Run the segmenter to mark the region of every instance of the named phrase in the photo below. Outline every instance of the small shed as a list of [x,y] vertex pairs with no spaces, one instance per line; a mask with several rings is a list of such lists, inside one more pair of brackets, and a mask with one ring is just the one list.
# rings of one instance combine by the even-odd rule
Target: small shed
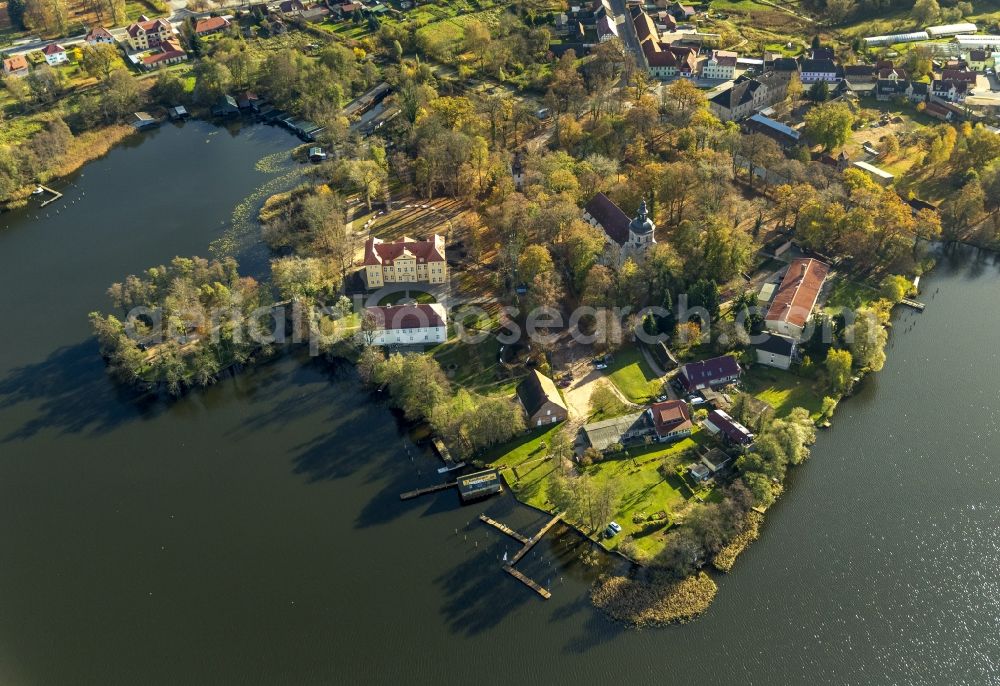
[[168,110],[168,115],[170,119],[175,121],[187,119],[190,115],[184,106],[179,105],[172,107]]
[[211,107],[211,112],[213,116],[222,117],[230,117],[239,115],[239,108],[236,99],[230,95],[224,95],[218,100],[216,104]]
[[488,497],[502,492],[502,484],[498,470],[494,469],[489,469],[472,473],[459,478],[457,484],[460,496],[463,502],[468,502]]
[[131,124],[135,129],[140,130],[154,127],[159,124],[158,120],[154,118],[149,114],[145,112],[135,112],[131,118]]
[[315,163],[321,162],[327,159],[327,154],[321,147],[317,146],[309,147],[308,154],[309,160]]

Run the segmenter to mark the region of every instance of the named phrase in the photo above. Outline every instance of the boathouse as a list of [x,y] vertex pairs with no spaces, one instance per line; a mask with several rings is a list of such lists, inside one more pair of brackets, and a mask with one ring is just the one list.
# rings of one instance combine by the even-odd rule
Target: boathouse
[[488,497],[502,492],[502,485],[498,471],[494,469],[482,470],[484,471],[475,472],[459,478],[457,482],[460,496],[463,502],[468,502]]

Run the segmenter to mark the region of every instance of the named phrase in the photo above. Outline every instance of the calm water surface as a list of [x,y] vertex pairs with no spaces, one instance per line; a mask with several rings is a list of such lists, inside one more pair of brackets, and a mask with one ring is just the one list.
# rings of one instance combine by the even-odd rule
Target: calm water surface
[[[86,312],[108,306],[103,291],[115,279],[177,255],[208,254],[210,243],[236,251],[252,272],[262,270],[265,256],[248,221],[265,195],[294,182],[300,170],[284,159],[295,141],[279,130],[255,126],[236,135],[193,121],[181,129],[165,128],[88,166],[53,210],[0,215],[0,300],[6,325],[0,353],[0,684],[115,684],[512,683],[598,683],[885,684],[1000,683],[1000,514],[999,270],[992,256],[946,260],[924,284],[925,314],[898,313],[887,367],[839,410],[834,429],[822,434],[810,462],[795,472],[789,493],[769,516],[761,539],[741,558],[706,617],[688,626],[627,633],[593,612],[586,599],[589,572],[578,560],[579,541],[555,537],[527,559],[527,572],[553,587],[554,598],[545,603],[500,572],[497,558],[514,547],[474,522],[482,508],[461,508],[452,492],[401,504],[398,492],[436,479],[435,464],[409,442],[386,409],[360,392],[351,371],[288,356],[173,403],[136,404],[107,379],[86,322]],[[490,512],[528,531],[543,518],[507,500],[494,500]]]

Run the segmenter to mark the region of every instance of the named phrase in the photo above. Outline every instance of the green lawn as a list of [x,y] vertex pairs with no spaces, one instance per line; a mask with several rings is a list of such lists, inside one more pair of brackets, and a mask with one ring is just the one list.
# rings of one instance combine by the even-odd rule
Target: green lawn
[[607,375],[619,390],[630,400],[635,403],[644,404],[660,392],[662,385],[662,379],[653,372],[637,347],[632,344],[614,353],[614,359],[606,371]]
[[483,393],[510,393],[516,385],[517,379],[509,378],[506,371],[499,361],[500,344],[492,334],[479,343],[466,343],[459,340],[449,331],[450,340],[433,348],[429,351],[438,362],[452,381],[464,387]]
[[822,391],[818,389],[816,379],[798,376],[790,372],[759,365],[755,366],[743,374],[742,382],[746,391],[769,404],[774,408],[776,416],[780,417],[786,415],[796,407],[805,407],[814,419],[819,416],[823,395]]
[[[692,493],[671,469],[665,478],[657,468],[666,460],[678,465],[685,462],[684,453],[702,441],[697,431],[693,437],[671,444],[654,444],[629,449],[628,455],[607,459],[586,468],[586,474],[598,482],[616,481],[622,494],[619,508],[612,518],[623,527],[623,533],[611,539],[601,539],[601,544],[613,550],[626,535],[632,535],[640,551],[649,556],[655,555],[665,543],[662,536],[676,511],[683,507]],[[542,510],[554,511],[548,499],[547,486],[557,465],[549,458],[544,446],[550,442],[558,426],[534,430],[515,442],[491,452],[486,458],[492,465],[505,467],[504,477],[519,500]],[[668,518],[660,522],[633,522],[633,516],[642,519],[661,511],[668,512]]]
[[879,291],[874,287],[855,281],[843,276],[837,276],[833,281],[824,309],[832,314],[838,312],[840,308],[845,307],[851,309],[856,309],[879,299],[880,295]]
[[379,300],[379,305],[381,306],[398,304],[402,301],[414,301],[417,303],[426,304],[435,303],[436,299],[431,294],[415,288],[410,288],[406,290],[389,294]]

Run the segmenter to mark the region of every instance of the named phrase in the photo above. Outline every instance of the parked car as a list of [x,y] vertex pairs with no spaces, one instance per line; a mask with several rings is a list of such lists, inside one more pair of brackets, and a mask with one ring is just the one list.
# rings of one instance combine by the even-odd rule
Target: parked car
[[603,370],[607,369],[608,365],[604,363],[595,363],[594,367],[598,370]]
[[687,400],[693,405],[700,405],[706,403],[705,399],[700,396],[696,395],[691,395]]
[[622,527],[618,524],[612,520],[609,524],[606,530],[606,536],[609,538],[613,537],[622,531]]

